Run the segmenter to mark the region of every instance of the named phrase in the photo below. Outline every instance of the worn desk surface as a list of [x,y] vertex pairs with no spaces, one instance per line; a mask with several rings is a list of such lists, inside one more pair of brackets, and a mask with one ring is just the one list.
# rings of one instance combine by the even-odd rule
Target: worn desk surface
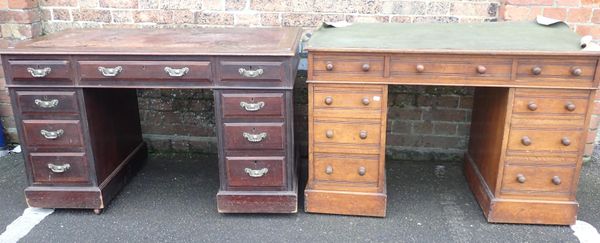
[[298,28],[190,28],[187,29],[76,29],[48,35],[31,41],[23,42],[8,48],[0,48],[0,53],[7,54],[58,54],[67,52],[71,54],[101,54],[140,55],[150,54],[155,55],[181,55],[215,55],[278,56],[294,56],[297,48],[301,33]]
[[495,23],[444,24],[386,24],[364,23],[338,28],[322,28],[315,32],[308,44],[307,49],[317,51],[359,51],[366,48],[370,52],[378,51],[387,52],[501,52],[559,52],[563,53],[568,52],[574,54],[580,53],[584,55],[590,53],[581,51],[580,45],[580,37],[564,24],[558,24],[550,26],[543,26],[533,22],[497,22]]

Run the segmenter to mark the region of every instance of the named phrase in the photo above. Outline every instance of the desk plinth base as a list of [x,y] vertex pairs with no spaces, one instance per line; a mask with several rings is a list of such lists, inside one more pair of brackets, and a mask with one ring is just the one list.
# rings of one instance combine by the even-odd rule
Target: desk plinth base
[[467,153],[465,156],[465,175],[472,191],[481,208],[488,222],[495,223],[543,224],[554,225],[571,225],[575,223],[577,217],[578,205],[577,201],[556,201],[521,199],[506,199],[495,197],[484,180],[471,157]]
[[110,202],[128,182],[129,178],[135,174],[146,160],[147,156],[147,147],[145,141],[138,145],[104,181],[98,186],[66,186],[62,187],[52,186],[31,186],[25,189],[25,194],[27,203],[30,207],[47,208],[68,208],[89,209],[100,210],[106,207]]
[[366,216],[379,217],[385,217],[386,213],[387,196],[385,192],[381,193],[350,192],[348,191],[333,191],[321,190],[305,189],[305,211],[312,213],[337,214],[344,215]]
[[217,194],[217,204],[219,213],[297,213],[298,203],[297,192],[291,191],[262,191],[258,192],[254,191],[219,191]]

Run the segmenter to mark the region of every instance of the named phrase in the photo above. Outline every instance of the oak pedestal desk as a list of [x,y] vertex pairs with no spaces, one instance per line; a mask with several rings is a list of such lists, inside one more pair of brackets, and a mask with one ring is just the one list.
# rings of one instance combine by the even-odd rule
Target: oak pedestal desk
[[465,175],[470,187],[489,222],[545,224],[574,224],[578,206],[575,198],[586,132],[590,118],[593,97],[600,78],[599,53],[581,51],[578,36],[562,24],[547,27],[531,23],[507,23],[461,24],[357,24],[341,28],[322,28],[314,33],[306,48],[309,52],[309,176],[305,193],[305,208],[306,212],[372,216],[386,216],[385,146],[386,136],[387,85],[434,85],[475,87],[474,101],[468,151],[465,155]]
[[218,211],[226,213],[293,213],[297,211],[297,182],[294,158],[292,92],[298,61],[297,54],[301,30],[297,28],[250,29],[246,28],[206,28],[202,29],[115,29],[73,30],[51,35],[1,50],[3,64],[25,158],[29,184],[25,191],[27,202],[30,206],[48,208],[89,208],[99,213],[125,184],[146,157],[146,146],[142,139],[136,92],[136,88],[212,89],[214,93],[219,160],[220,189],[217,195]]

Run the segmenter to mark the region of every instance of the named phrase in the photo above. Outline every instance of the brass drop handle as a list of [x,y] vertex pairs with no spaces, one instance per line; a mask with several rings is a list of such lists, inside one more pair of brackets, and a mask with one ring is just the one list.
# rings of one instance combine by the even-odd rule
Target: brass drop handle
[[362,70],[365,72],[369,71],[370,67],[370,64],[366,63],[362,65]]
[[241,103],[240,101],[240,106],[245,110],[251,112],[253,112],[258,111],[264,107],[265,103],[265,102],[249,103],[242,101]]
[[358,173],[360,176],[364,176],[366,173],[366,168],[361,166],[360,168],[359,166]]
[[534,75],[540,75],[542,72],[542,68],[538,66],[536,66],[531,69],[531,70]]
[[98,69],[101,74],[106,77],[114,77],[121,73],[123,70],[124,69],[120,66],[117,66],[113,68],[108,68],[100,66]]
[[32,77],[39,78],[45,77],[53,70],[49,67],[46,67],[41,69],[37,69],[29,67],[27,70],[30,74]]
[[265,71],[261,68],[254,70],[247,70],[244,68],[239,68],[238,71],[241,76],[249,78],[256,78],[261,76],[264,72]]
[[333,169],[331,165],[328,165],[325,170],[325,173],[329,175],[333,173]]
[[245,168],[244,171],[246,173],[251,177],[256,178],[264,176],[268,172],[268,168],[264,168],[257,170],[252,169],[248,168]]
[[325,134],[327,138],[333,138],[334,134],[334,131],[332,130],[327,130]]
[[49,140],[55,140],[57,139],[64,134],[64,130],[63,129],[59,129],[55,131],[51,131],[45,130],[41,129],[43,130],[40,130],[40,134],[45,138]]
[[523,145],[528,146],[530,146],[532,144],[532,140],[527,136],[523,136],[525,137],[522,137],[521,141]]
[[258,143],[262,141],[267,137],[267,133],[265,132],[260,133],[256,134],[246,133],[248,132],[243,132],[242,135],[248,141],[254,143]]
[[368,105],[370,104],[370,99],[368,97],[364,97],[361,101],[363,105],[367,106]]
[[50,163],[49,162],[48,167],[52,172],[57,173],[63,173],[69,170],[70,168],[70,164],[57,165]]
[[552,183],[556,185],[560,185],[561,184],[561,180],[559,176],[553,176],[552,179]]
[[476,69],[477,71],[477,73],[481,74],[485,74],[487,70],[487,68],[486,67],[482,65],[478,65]]
[[59,100],[57,99],[47,100],[35,99],[34,102],[37,106],[41,108],[45,108],[49,109],[50,108],[54,108],[58,106],[59,102]]
[[368,134],[367,131],[363,130],[362,129],[359,133],[359,137],[362,139],[366,139]]
[[522,174],[517,174],[516,180],[520,183],[525,183],[526,181],[526,177]]
[[426,70],[425,69],[424,65],[420,64],[419,64],[417,65],[416,66],[416,70],[418,73],[422,73]]
[[326,65],[326,70],[331,71],[332,71],[334,67],[333,63],[329,62],[327,62]]
[[565,109],[569,111],[574,111],[576,109],[576,105],[575,104],[571,102],[567,102],[565,105]]
[[170,77],[182,77],[186,75],[189,71],[189,69],[188,67],[184,67],[179,69],[169,67],[165,67],[164,70]]
[[571,142],[569,138],[568,137],[564,137],[561,139],[561,143],[565,146],[567,146],[571,145]]
[[572,67],[571,70],[571,74],[574,76],[581,76],[582,74],[582,69],[577,67]]
[[327,96],[324,100],[325,104],[327,105],[331,105],[333,101],[333,98],[331,96]]
[[533,111],[537,110],[538,107],[536,103],[532,101],[532,102],[529,103],[527,107],[529,110]]

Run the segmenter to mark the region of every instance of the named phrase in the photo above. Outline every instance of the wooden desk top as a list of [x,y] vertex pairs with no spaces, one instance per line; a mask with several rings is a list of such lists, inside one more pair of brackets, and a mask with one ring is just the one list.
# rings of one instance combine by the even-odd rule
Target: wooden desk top
[[442,24],[392,24],[370,23],[353,24],[347,27],[335,28],[322,28],[314,32],[306,48],[310,51],[378,52],[463,53],[535,54],[564,55],[591,55],[596,56],[600,53],[594,52],[581,51],[580,44],[580,37],[564,24],[557,24],[550,26],[543,26],[533,22],[497,22],[495,23]]
[[190,28],[188,29],[75,29],[53,34],[32,40],[20,43],[15,46],[6,48],[0,48],[0,54],[62,54],[127,55],[225,55],[248,56],[295,56],[302,31],[300,28]]

